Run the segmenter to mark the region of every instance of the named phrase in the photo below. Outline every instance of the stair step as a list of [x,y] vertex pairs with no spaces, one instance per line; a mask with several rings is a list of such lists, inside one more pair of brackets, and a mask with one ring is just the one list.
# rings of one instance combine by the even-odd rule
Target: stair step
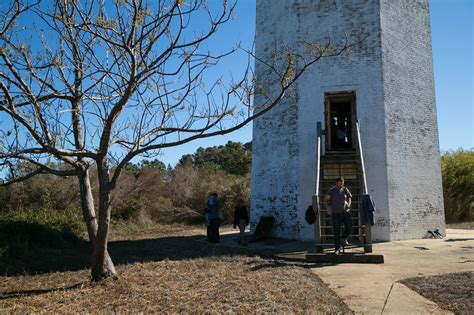
[[[361,241],[361,242],[356,244],[352,244],[348,246],[345,246],[345,248],[342,248],[342,243],[341,245],[341,249],[349,249],[365,247],[371,247],[372,244],[366,243],[368,244],[366,244]],[[334,242],[331,243],[330,240],[329,242],[319,243],[321,244],[316,243],[316,246],[321,246],[325,247],[334,248]]]
[[359,156],[356,154],[326,154],[321,156],[321,163],[353,163],[359,161]]
[[358,169],[359,167],[359,162],[355,162],[350,164],[348,163],[329,163],[325,162],[327,163],[321,163],[321,167],[323,168],[323,167],[327,169],[345,169],[349,170],[354,169]]
[[348,177],[348,178],[352,176],[357,176],[360,174],[356,171],[357,172],[353,172],[351,169],[351,172],[343,170],[331,170],[323,169],[322,167],[322,171],[321,174],[324,178],[324,176],[341,175],[345,175],[342,177]]
[[[327,229],[331,228],[332,230],[332,222],[323,222],[321,226],[321,229]],[[363,228],[363,226],[359,225],[361,223],[356,221],[357,222],[353,222],[353,228],[356,229]]]
[[[352,203],[351,210],[357,211],[360,210],[361,201],[358,200],[358,198],[352,198]],[[326,203],[323,201],[319,203],[320,209],[326,211]]]
[[[359,174],[358,172],[349,172],[342,170],[343,171],[337,170],[326,170],[322,169],[321,174],[321,180],[324,181],[331,179],[329,178],[325,178],[323,177],[336,176],[340,176],[344,177],[345,180],[346,176],[348,179],[353,181],[358,178]],[[332,178],[333,181],[335,181],[335,178]]]
[[349,165],[358,164],[356,163],[360,160],[356,159],[322,159],[321,162],[321,164],[344,164]]
[[[331,228],[332,230],[332,225],[330,226],[321,226],[322,230],[323,229]],[[358,226],[353,226],[354,229],[362,228],[364,226],[360,226],[356,225]]]
[[341,170],[342,171],[352,171],[356,170],[356,172],[359,168],[359,165],[355,163],[354,164],[354,165],[347,166],[347,165],[332,164],[330,165],[321,164],[321,169],[323,169],[335,171]]
[[[351,190],[363,188],[359,186],[359,180],[357,179],[348,179],[350,180],[345,180],[345,187],[346,187]],[[329,189],[335,186],[335,179],[333,178],[329,179],[331,180],[327,179],[323,181],[320,181],[320,189],[325,188]]]
[[[367,235],[363,234],[351,234],[350,236],[353,238],[365,237]],[[333,238],[333,234],[321,234],[321,237],[324,237],[332,239]]]

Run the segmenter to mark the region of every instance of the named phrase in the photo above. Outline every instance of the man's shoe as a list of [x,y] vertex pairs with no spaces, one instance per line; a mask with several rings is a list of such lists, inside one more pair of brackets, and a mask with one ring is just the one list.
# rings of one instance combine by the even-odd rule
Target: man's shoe
[[341,242],[343,246],[350,246],[351,245],[345,237]]
[[340,255],[341,253],[340,249],[336,249],[334,253],[336,255]]

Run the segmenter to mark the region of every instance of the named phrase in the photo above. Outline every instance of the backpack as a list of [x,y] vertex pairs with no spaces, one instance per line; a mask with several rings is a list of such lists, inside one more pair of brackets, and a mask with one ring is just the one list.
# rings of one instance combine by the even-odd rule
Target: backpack
[[316,219],[316,216],[312,206],[311,204],[306,210],[305,215],[305,219],[308,224],[314,224]]

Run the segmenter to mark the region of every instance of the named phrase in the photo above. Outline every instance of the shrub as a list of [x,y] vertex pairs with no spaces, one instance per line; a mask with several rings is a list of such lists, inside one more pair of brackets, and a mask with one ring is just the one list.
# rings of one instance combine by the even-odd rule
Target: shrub
[[81,236],[84,231],[80,211],[71,209],[66,211],[60,212],[49,209],[36,209],[34,210],[8,211],[0,212],[0,258],[16,257],[26,255],[31,248],[56,248],[58,249],[74,247],[86,241]]
[[175,207],[171,200],[163,197],[159,197],[151,206],[147,208],[147,212],[152,220],[157,223],[165,224],[178,223],[193,224],[202,223],[204,220],[203,215],[199,212],[192,209],[186,206],[182,207]]
[[249,175],[241,176],[229,174],[224,171],[204,166],[196,169],[191,166],[178,166],[173,173],[168,186],[168,193],[167,197],[172,201],[174,205],[182,208],[187,207],[204,217],[203,211],[207,197],[210,192],[216,192],[219,197],[221,208],[221,216],[224,224],[228,224],[232,223],[235,203],[237,198],[243,198],[244,202],[248,204],[249,192]]
[[61,211],[67,208],[75,208],[79,207],[79,190],[75,178],[65,178],[52,175],[39,175],[31,178],[26,181],[5,187],[0,187],[0,211],[9,211],[31,209],[48,209]]
[[[130,162],[122,173],[112,194],[112,221],[132,221],[136,224],[153,222],[160,223],[200,223],[204,221],[204,206],[208,195],[212,190],[218,193],[221,205],[221,215],[227,225],[232,222],[234,206],[237,198],[242,198],[248,206],[250,196],[249,175],[251,149],[249,144],[243,145],[229,141],[228,145],[204,149],[200,148],[195,155],[183,156],[181,163],[173,169],[156,160],[144,161],[136,165]],[[80,207],[79,191],[76,178],[62,178],[51,175],[40,175],[7,187],[0,187],[0,212],[18,211],[22,214],[25,209],[36,210],[35,215],[40,215],[43,208],[60,214],[67,209],[76,209]],[[91,183],[95,200],[98,200],[97,178],[95,172],[91,169]]]
[[443,188],[443,193],[445,209],[446,221],[449,223],[464,221],[474,221],[474,150],[465,151],[461,149],[456,151],[443,154],[441,160],[442,166]]

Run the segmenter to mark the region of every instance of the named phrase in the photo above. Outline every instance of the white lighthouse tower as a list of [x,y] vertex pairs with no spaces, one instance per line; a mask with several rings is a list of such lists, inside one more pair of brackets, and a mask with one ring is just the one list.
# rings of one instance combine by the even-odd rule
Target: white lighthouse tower
[[[320,122],[324,134],[321,155],[320,196],[339,175],[345,176],[347,186],[354,194],[354,216],[357,216],[358,205],[363,189],[358,140],[362,145],[367,188],[377,206],[375,225],[372,229],[372,238],[376,240],[394,240],[423,238],[428,230],[437,229],[443,234],[445,228],[433,72],[428,0],[257,0],[256,55],[262,59],[269,59],[275,44],[297,48],[304,47],[304,42],[326,43],[329,39],[335,42],[355,34],[364,41],[352,48],[352,55],[324,58],[310,68],[297,82],[290,96],[275,108],[254,121],[253,146],[251,223],[254,228],[262,216],[274,216],[273,235],[280,238],[310,240],[314,238],[313,227],[305,222],[304,213],[316,188],[317,152],[317,123]],[[257,80],[270,91],[272,82],[265,67],[257,65]],[[357,138],[356,121],[360,124],[360,138]],[[257,95],[255,102],[257,106],[262,101]]]

